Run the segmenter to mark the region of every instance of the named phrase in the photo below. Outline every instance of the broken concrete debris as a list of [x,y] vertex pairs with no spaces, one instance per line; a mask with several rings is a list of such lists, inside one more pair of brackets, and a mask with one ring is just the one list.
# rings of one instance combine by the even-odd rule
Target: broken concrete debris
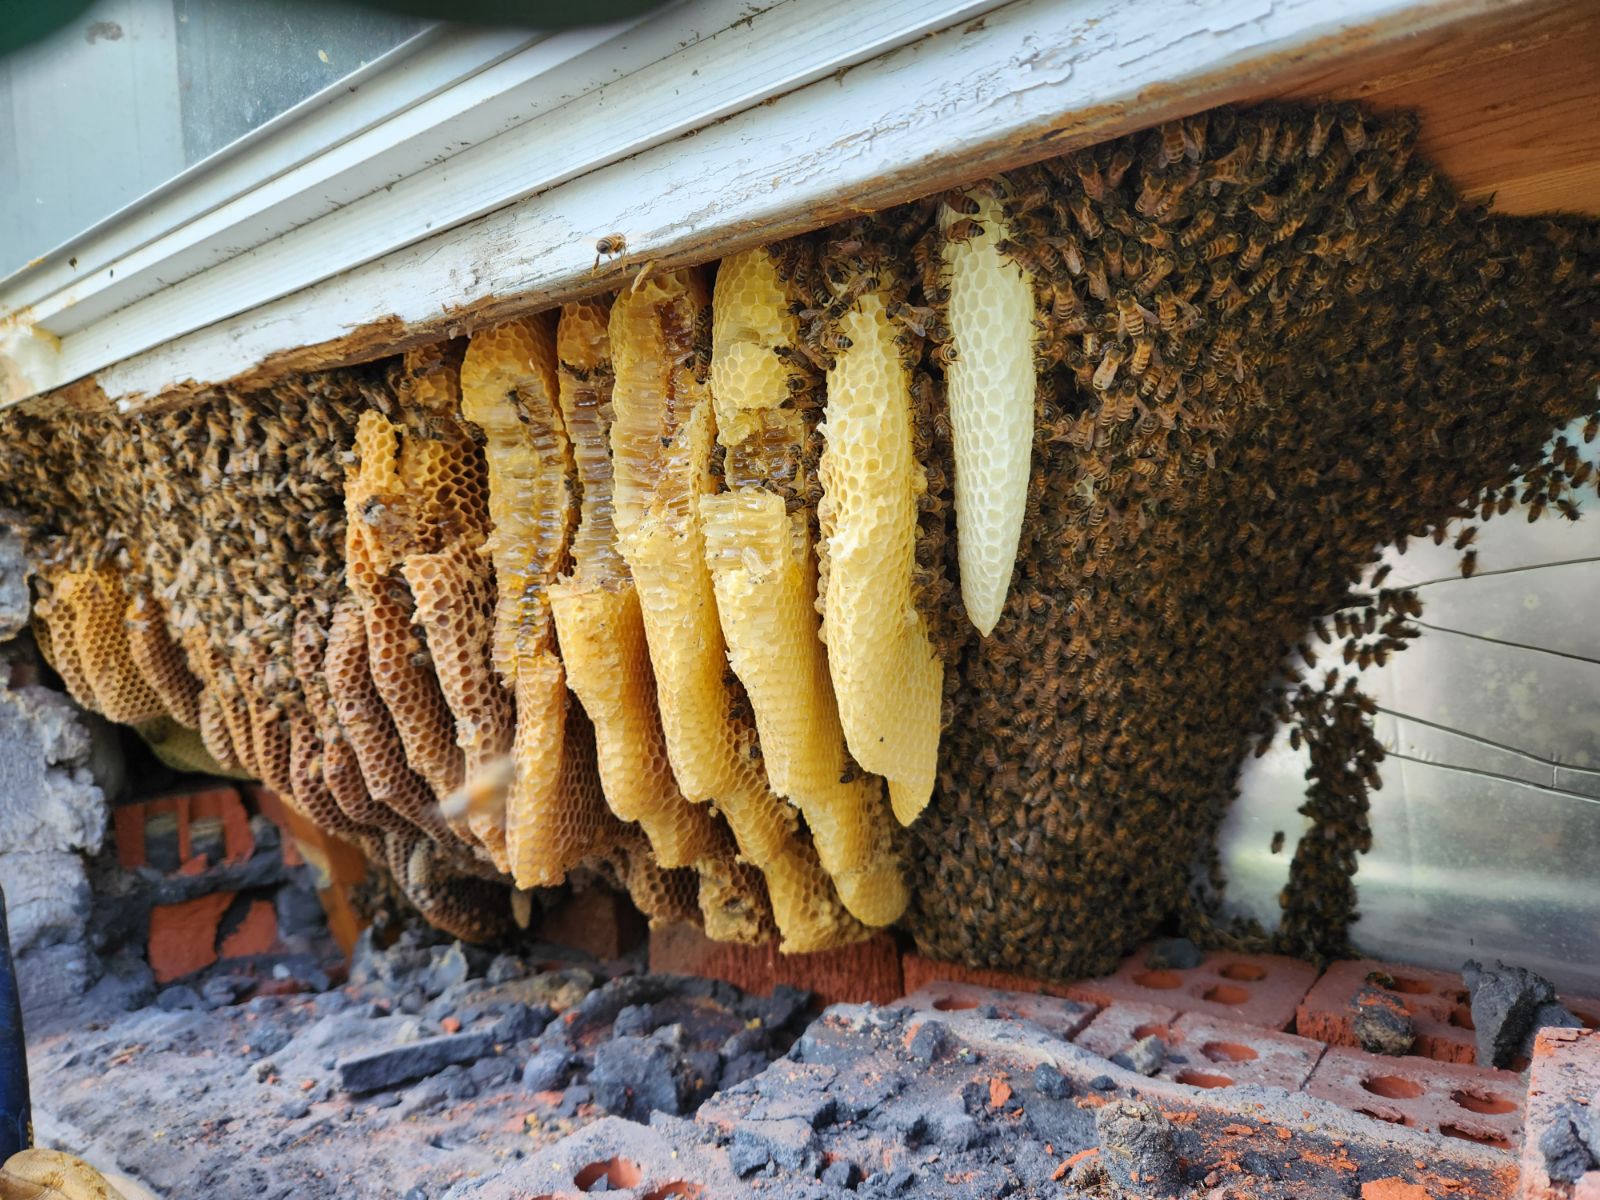
[[1472,960],[1462,966],[1462,976],[1468,987],[1479,1064],[1505,1068],[1529,1057],[1534,1033],[1547,1026],[1581,1028],[1583,1023],[1558,1001],[1553,983],[1525,968],[1497,963],[1489,969]]
[[1411,1052],[1416,1039],[1414,1023],[1399,996],[1384,988],[1368,985],[1357,992],[1350,1002],[1352,1012],[1351,1029],[1359,1045],[1369,1053],[1387,1055],[1403,1055]]

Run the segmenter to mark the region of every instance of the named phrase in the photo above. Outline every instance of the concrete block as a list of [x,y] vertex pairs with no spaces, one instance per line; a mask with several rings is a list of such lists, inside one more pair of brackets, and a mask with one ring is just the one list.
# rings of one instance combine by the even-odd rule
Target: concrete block
[[342,1060],[337,1065],[341,1087],[347,1092],[364,1093],[386,1089],[401,1083],[431,1075],[453,1064],[474,1062],[492,1051],[494,1044],[489,1033],[475,1032],[449,1035],[404,1043]]
[[1102,1011],[1075,1041],[1105,1058],[1129,1054],[1140,1040],[1157,1036],[1165,1046],[1165,1059],[1154,1076],[1201,1089],[1220,1089],[1256,1085],[1298,1091],[1306,1081],[1326,1048],[1320,1042],[1239,1023],[1220,1021],[1202,1013],[1184,1013],[1138,1004],[1116,1004]]

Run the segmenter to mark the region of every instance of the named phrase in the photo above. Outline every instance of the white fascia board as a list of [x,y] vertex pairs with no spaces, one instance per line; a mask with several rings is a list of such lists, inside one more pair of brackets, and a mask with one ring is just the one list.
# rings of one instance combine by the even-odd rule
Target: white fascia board
[[[696,42],[684,26],[677,50],[484,143],[63,337],[51,387],[91,374],[119,402],[235,378],[260,368],[340,360],[338,344],[319,357],[300,351],[346,339],[351,358],[381,353],[407,336],[437,335],[519,307],[539,306],[618,283],[644,263],[695,261],[892,202],[1002,165],[1083,144],[1256,90],[1264,82],[1508,7],[1488,0],[1209,0],[1018,0],[1004,5],[906,0],[864,7],[855,0],[785,0]],[[595,239],[616,232],[627,236],[628,262],[594,276]],[[656,17],[692,25],[719,4],[690,4]]]

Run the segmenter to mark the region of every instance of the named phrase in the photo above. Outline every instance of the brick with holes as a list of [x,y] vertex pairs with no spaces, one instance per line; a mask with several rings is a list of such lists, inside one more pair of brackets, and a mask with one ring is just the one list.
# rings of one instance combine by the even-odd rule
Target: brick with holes
[[1510,1072],[1413,1056],[1383,1057],[1335,1045],[1327,1050],[1305,1084],[1304,1092],[1388,1122],[1507,1151],[1521,1143],[1525,1087],[1518,1075]]
[[[1476,1063],[1475,1034],[1467,987],[1459,974],[1367,959],[1341,961],[1331,965],[1298,1005],[1297,1032],[1333,1045],[1361,1048],[1353,1026],[1355,996],[1365,988],[1375,988],[1379,994],[1393,997],[1409,1013],[1416,1036],[1411,1054],[1446,1062]],[[1560,1001],[1589,1027],[1600,1026],[1600,1000],[1561,994]]]
[[1159,1037],[1165,1047],[1165,1058],[1153,1075],[1198,1088],[1215,1089],[1254,1085],[1299,1091],[1326,1048],[1319,1042],[1276,1031],[1216,1019],[1202,1013],[1180,1014],[1173,1010],[1135,1004],[1117,1004],[1103,1010],[1076,1041],[1081,1046],[1107,1057],[1130,1054],[1141,1038]]
[[[1521,1186],[1518,1200],[1553,1200],[1571,1195],[1579,1200],[1586,1187],[1600,1194],[1582,1170],[1581,1160],[1574,1171],[1563,1172],[1552,1158],[1561,1143],[1549,1136],[1552,1126],[1574,1111],[1584,1111],[1600,1089],[1600,1031],[1549,1028],[1536,1035],[1528,1081],[1525,1130],[1521,1144]],[[1552,1179],[1552,1172],[1567,1176],[1563,1179]],[[1579,1159],[1583,1158],[1583,1148],[1577,1148]]]
[[1088,1025],[1073,1040],[1079,1045],[1107,1059],[1129,1051],[1135,1043],[1152,1036],[1160,1038],[1164,1044],[1171,1045],[1177,1040],[1173,1028],[1179,1015],[1176,1009],[1133,1002],[1120,1002],[1102,1009]]
[[947,981],[935,981],[896,1002],[923,1011],[962,1011],[986,1008],[998,1019],[1026,1019],[1066,1040],[1072,1039],[1096,1016],[1096,1006],[1075,1001],[1033,993],[1006,991]]
[[1295,1018],[1296,1006],[1315,982],[1318,972],[1307,963],[1283,956],[1207,952],[1199,966],[1186,969],[1149,966],[1145,949],[1127,958],[1115,973],[1101,978],[1077,981],[1064,989],[1069,998],[1104,1006],[1120,1002],[1138,1002],[1276,1030],[1287,1030]]

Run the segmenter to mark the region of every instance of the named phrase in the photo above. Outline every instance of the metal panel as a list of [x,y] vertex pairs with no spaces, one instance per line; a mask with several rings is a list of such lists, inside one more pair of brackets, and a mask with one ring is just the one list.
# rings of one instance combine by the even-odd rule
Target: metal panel
[[[1403,556],[1391,547],[1382,556],[1393,568],[1386,584],[1417,587],[1424,601],[1424,633],[1384,666],[1361,672],[1361,685],[1381,706],[1375,729],[1390,756],[1381,768],[1383,787],[1370,796],[1373,849],[1360,860],[1356,878],[1361,916],[1352,933],[1357,945],[1372,955],[1454,970],[1468,957],[1497,957],[1539,970],[1566,988],[1595,994],[1600,987],[1600,640],[1594,597],[1600,596],[1600,506],[1590,494],[1579,502],[1588,519],[1527,522],[1517,509],[1482,525],[1477,536],[1479,572],[1463,580],[1452,542],[1414,541]],[[1309,758],[1280,738],[1261,760],[1247,760],[1219,847],[1229,881],[1226,910],[1276,926],[1278,897],[1305,820],[1298,815]],[[1273,834],[1287,834],[1280,852],[1271,851]],[[1600,459],[1600,443],[1591,443],[1587,455]]]

